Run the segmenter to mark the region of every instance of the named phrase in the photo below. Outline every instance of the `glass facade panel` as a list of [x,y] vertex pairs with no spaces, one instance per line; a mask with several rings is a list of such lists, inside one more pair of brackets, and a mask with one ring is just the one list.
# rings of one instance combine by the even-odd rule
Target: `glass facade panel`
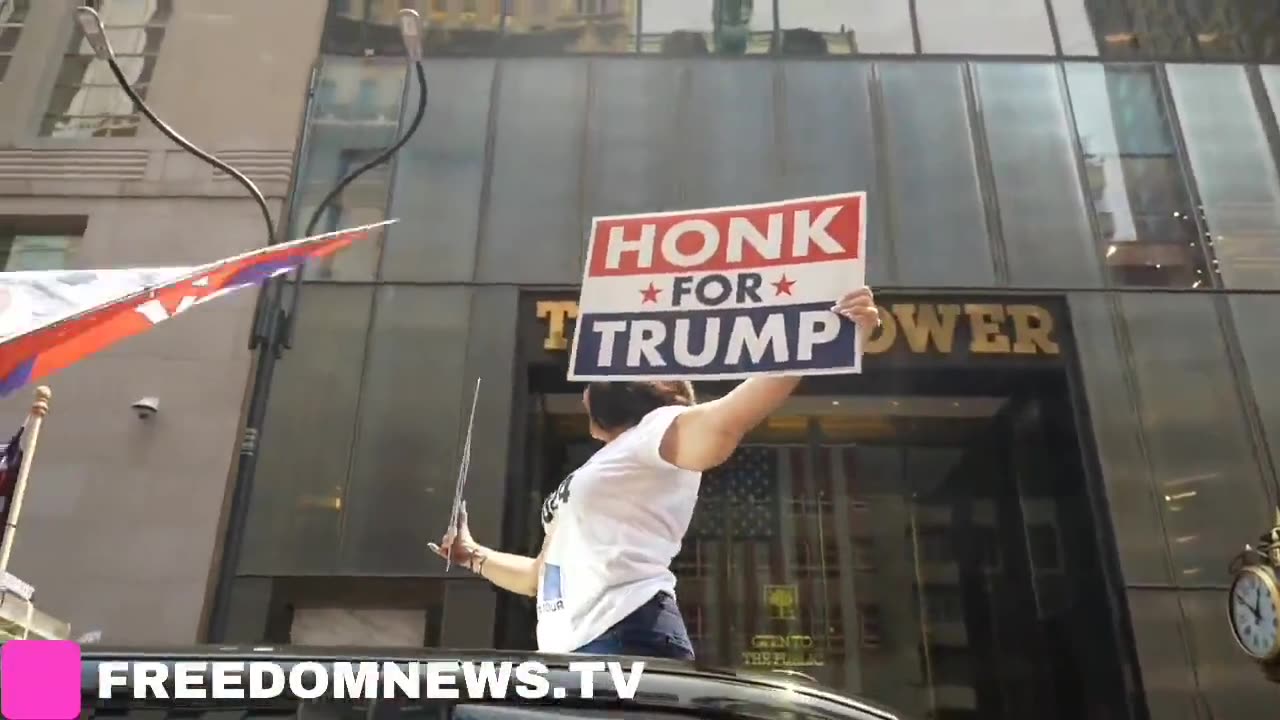
[[669,175],[678,151],[672,140],[678,133],[683,64],[678,61],[639,62],[624,60],[603,59],[595,64],[592,71],[593,88],[587,126],[590,134],[587,141],[588,175],[586,183],[587,209],[584,218],[601,215],[644,213],[673,206],[677,190]]
[[1280,178],[1245,67],[1226,65],[1170,65],[1167,73],[1207,227],[1205,242],[1211,245],[1215,268],[1224,287],[1280,289]]
[[347,573],[413,575],[438,570],[438,559],[428,552],[403,552],[406,547],[425,548],[449,522],[449,505],[457,478],[458,429],[466,425],[463,396],[470,402],[471,384],[466,371],[467,331],[471,302],[471,288],[382,285],[376,291],[374,316],[351,465],[351,482],[343,499],[342,546],[339,553],[339,569]]
[[1068,64],[1066,74],[1087,181],[1109,275],[1113,284],[1176,287],[1209,287],[1210,281],[1186,178],[1178,158],[1168,112],[1160,92],[1156,69],[1152,66]]
[[887,181],[882,184],[889,201],[899,282],[907,285],[984,286],[996,284],[984,204],[975,159],[963,66],[956,64],[918,63],[882,63],[878,68],[884,111],[883,133],[880,141],[888,171]]
[[[321,201],[337,184],[342,177],[377,156],[378,152],[396,139],[405,85],[405,70],[402,63],[380,59],[327,57],[321,67],[309,119],[309,137],[300,163],[293,219],[293,237],[301,237]],[[364,174],[341,193],[317,220],[316,234],[385,220],[391,187],[392,163],[388,163]],[[305,277],[311,280],[342,281],[368,281],[374,278],[383,241],[380,237],[307,265]]]
[[1119,297],[1097,293],[1073,293],[1069,301],[1072,331],[1083,380],[1083,389],[1107,507],[1111,520],[1122,573],[1127,583],[1171,586],[1173,581],[1161,513],[1163,497],[1158,498],[1147,460],[1131,370],[1116,330],[1120,318]]
[[412,575],[440,571],[438,558],[425,551],[405,552],[405,548],[425,548],[428,541],[437,541],[440,528],[447,526],[457,468],[458,428],[465,427],[464,395],[469,404],[472,384],[465,365],[472,290],[461,286],[436,287],[381,284],[377,290],[366,373],[363,379],[349,484],[344,498],[339,568],[344,573]]
[[785,0],[779,3],[779,25],[783,39],[782,51],[788,54],[815,54],[827,55],[891,53],[906,54],[914,52],[913,30],[909,0],[846,0],[832,3],[827,0]]
[[573,60],[529,60],[504,64],[499,71],[497,125],[485,229],[482,235],[477,278],[481,280],[536,283],[577,282],[580,276],[586,221],[582,216],[583,135],[587,108],[587,65]]
[[1055,51],[1046,5],[1043,0],[970,0],[962,3],[949,0],[915,0],[915,9],[923,53],[993,55],[1053,55]]
[[[859,190],[867,192],[869,208],[866,225],[871,278],[885,278],[890,267],[884,208],[886,193],[878,176],[875,137],[870,95],[871,63],[790,61],[775,70],[781,74],[778,164],[774,168],[754,166],[750,169],[774,180],[769,190],[777,197],[805,197]],[[758,159],[768,161],[768,150],[761,148]],[[768,127],[760,127],[759,132],[770,132]]]
[[995,185],[1009,283],[1015,286],[1096,286],[1100,284],[1099,264],[1085,203],[1058,70],[1052,65],[978,64],[974,70]]
[[1177,590],[1131,590],[1126,593],[1139,661],[1142,669],[1142,681],[1149,718],[1163,720],[1201,720],[1202,716],[1198,711],[1195,669],[1193,665],[1184,609]]
[[[641,11],[641,52],[678,56],[763,54],[770,52],[775,40],[775,22],[772,2],[765,0],[719,3],[714,0],[644,0]],[[812,45],[823,39],[809,34],[795,42],[806,42]]]
[[373,288],[366,286],[325,284],[307,287],[295,331],[294,347],[278,367],[270,396],[238,573],[244,574],[332,573],[336,567],[339,533],[345,511],[343,506],[365,355]]
[[1251,395],[1257,406],[1273,468],[1280,469],[1280,373],[1275,372],[1280,366],[1280,332],[1275,332],[1276,319],[1280,317],[1280,294],[1268,294],[1242,294],[1230,296],[1229,301],[1241,350],[1247,370]]
[[1174,567],[1174,583],[1186,585],[1227,584],[1227,563],[1251,536],[1268,528],[1275,515],[1258,465],[1219,320],[1216,297],[1129,292],[1120,297],[1132,355],[1141,419]]
[[766,201],[775,196],[775,165],[779,160],[774,72],[768,65],[715,60],[687,64],[679,137],[679,205],[683,207],[708,207]]
[[[490,102],[496,62],[488,59],[434,59],[428,72],[431,103],[420,130],[401,151],[395,166],[395,190],[391,199],[391,215],[400,221],[389,228],[380,271],[381,279],[388,282],[466,282],[474,276],[480,220]],[[404,108],[403,124],[406,128],[417,108],[416,82]]]

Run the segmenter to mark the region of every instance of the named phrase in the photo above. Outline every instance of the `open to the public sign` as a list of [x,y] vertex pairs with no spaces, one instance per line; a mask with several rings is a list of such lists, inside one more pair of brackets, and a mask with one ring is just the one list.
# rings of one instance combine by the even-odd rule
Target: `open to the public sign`
[[569,379],[577,381],[627,379],[732,379],[764,374],[844,374],[861,372],[862,345],[855,325],[830,310],[840,296],[865,284],[865,193],[857,192],[763,204],[641,215],[600,217],[593,220],[570,362]]

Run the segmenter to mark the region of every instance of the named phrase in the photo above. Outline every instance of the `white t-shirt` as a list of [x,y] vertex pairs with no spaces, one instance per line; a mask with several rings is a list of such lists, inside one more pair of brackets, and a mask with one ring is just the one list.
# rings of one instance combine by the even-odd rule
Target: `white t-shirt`
[[539,651],[566,654],[594,640],[663,590],[674,593],[676,579],[669,567],[692,520],[702,473],[681,469],[661,459],[659,448],[665,432],[687,406],[666,406],[650,412],[638,423],[601,448],[577,470],[569,475],[544,503],[542,513],[543,530],[550,536],[539,581],[537,601]]

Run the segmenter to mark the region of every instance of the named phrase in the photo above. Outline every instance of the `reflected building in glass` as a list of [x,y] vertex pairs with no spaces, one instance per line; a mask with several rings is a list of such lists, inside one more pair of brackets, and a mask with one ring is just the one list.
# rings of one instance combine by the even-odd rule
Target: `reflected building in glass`
[[[476,537],[506,551],[537,554],[541,499],[593,451],[577,389],[564,380],[589,218],[600,215],[738,204],[857,190],[868,191],[868,271],[885,313],[859,377],[812,379],[723,466],[705,476],[695,521],[675,565],[680,603],[701,659],[722,666],[796,670],[924,718],[1263,718],[1276,691],[1232,643],[1224,616],[1228,560],[1273,520],[1280,458],[1280,333],[1280,126],[1280,31],[1274,13],[1230,2],[1146,0],[853,1],[789,0],[453,0],[401,2],[330,2],[294,190],[294,222],[304,221],[331,181],[391,140],[418,102],[398,54],[395,12],[410,5],[425,16],[430,102],[424,126],[390,169],[348,189],[323,229],[396,217],[381,241],[309,269],[293,344],[274,374],[244,548],[235,575],[227,641],[533,647],[533,605],[458,571],[447,573],[423,548],[445,525],[474,379],[483,377],[467,501]],[[698,388],[708,398],[728,389],[714,382]]]

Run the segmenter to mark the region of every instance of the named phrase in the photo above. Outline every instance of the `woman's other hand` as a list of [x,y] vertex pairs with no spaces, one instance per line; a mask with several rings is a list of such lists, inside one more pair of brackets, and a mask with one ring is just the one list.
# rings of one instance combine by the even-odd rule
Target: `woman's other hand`
[[472,563],[481,549],[470,533],[465,502],[459,507],[458,523],[456,528],[451,528],[443,537],[440,544],[429,543],[428,547],[431,551],[455,564],[471,569]]
[[865,286],[842,296],[831,309],[835,312],[856,323],[858,327],[863,341],[867,339],[872,331],[880,326],[881,322],[879,311],[874,301],[874,297],[870,288]]

